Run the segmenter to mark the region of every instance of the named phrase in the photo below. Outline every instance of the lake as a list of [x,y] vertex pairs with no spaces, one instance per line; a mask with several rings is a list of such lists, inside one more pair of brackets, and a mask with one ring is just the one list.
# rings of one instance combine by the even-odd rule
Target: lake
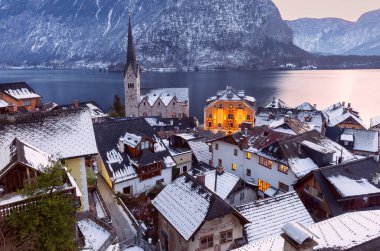
[[[206,72],[172,73],[144,72],[141,76],[141,88],[176,87],[188,87],[190,98],[190,114],[202,120],[205,101],[208,97],[215,95],[217,90],[224,89],[228,84],[237,89],[245,89],[247,95],[254,96],[259,106],[270,102],[274,96],[279,97],[292,107],[306,101],[316,105],[319,110],[339,101],[351,102],[353,107],[359,111],[361,116],[368,126],[370,117],[380,115],[380,109],[376,100],[380,98],[380,70],[318,70],[316,71],[279,71],[257,72]],[[9,82],[24,81],[31,85],[37,93],[43,96],[43,102],[53,101],[59,104],[71,103],[76,99],[80,101],[94,100],[106,111],[111,107],[115,93],[123,98],[123,78],[122,73],[114,73],[85,70],[0,70],[0,83]]]

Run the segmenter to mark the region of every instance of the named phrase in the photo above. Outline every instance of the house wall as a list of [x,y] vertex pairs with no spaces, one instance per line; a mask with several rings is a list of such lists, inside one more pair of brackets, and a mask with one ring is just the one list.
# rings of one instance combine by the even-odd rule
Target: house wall
[[[226,200],[230,205],[237,206],[245,204],[257,200],[257,194],[255,190],[249,187],[245,187],[245,188],[239,191],[231,193],[227,198]],[[242,192],[244,195],[244,197],[241,197]]]
[[85,157],[81,157],[79,158],[68,159],[64,160],[64,162],[65,166],[70,170],[70,174],[73,176],[76,181],[79,188],[83,196],[81,198],[81,206],[80,211],[88,211],[89,209],[88,193],[86,169],[85,162]]
[[[247,102],[243,101],[236,101],[216,100],[207,106],[204,110],[204,126],[206,130],[214,129],[215,130],[224,130],[232,132],[232,133],[240,130],[240,125],[244,122],[250,122],[254,126],[254,120],[255,111],[249,106]],[[233,128],[229,128],[228,125],[229,122],[233,122],[234,125]],[[233,114],[234,118],[231,120],[228,119],[228,114]],[[248,121],[246,118],[247,115],[250,115],[250,119]],[[239,104],[240,105],[245,108],[239,108]],[[221,104],[223,108],[218,108]],[[230,104],[234,108],[230,109]],[[221,125],[221,127],[218,127],[219,122]],[[212,118],[209,117],[210,114],[212,114]],[[213,123],[209,126],[209,122]]]
[[[196,235],[187,242],[167,220],[159,213],[158,222],[158,233],[161,245],[169,251],[195,251],[193,250],[200,251],[200,239],[205,236],[213,235],[213,242],[214,246],[210,248],[206,249],[201,249],[206,251],[219,250],[224,251],[229,249],[233,241],[224,244],[220,244],[220,233],[232,229],[233,231],[233,240],[235,240],[243,237],[243,227],[238,218],[232,214],[229,214],[223,217],[220,217],[204,223],[198,231]],[[165,237],[165,236],[167,236],[167,241]]]
[[[279,181],[289,186],[289,191],[293,190],[292,186],[297,180],[295,175],[289,167],[287,174],[279,171],[278,170],[279,163],[272,161],[272,168],[270,169],[266,167],[259,164],[259,156],[255,154],[251,153],[251,159],[246,159],[246,152],[241,150],[237,145],[232,144],[221,141],[216,141],[212,143],[213,155],[212,153],[213,159],[212,163],[216,167],[218,164],[218,159],[222,159],[222,165],[225,171],[232,173],[246,181],[258,184],[258,178],[270,184],[277,189],[279,186]],[[232,163],[236,163],[236,171],[232,171]],[[247,176],[247,169],[251,169],[251,176]],[[238,154],[236,157],[234,154],[234,149],[238,149]],[[214,149],[216,144],[218,144],[218,150]]]
[[[6,102],[13,105],[14,112],[15,111],[17,111],[19,107],[22,107],[23,105],[28,111],[32,112],[36,111],[36,108],[39,102],[40,98],[35,98],[19,100],[15,99],[12,97],[4,93],[3,92],[1,96],[0,94],[0,98],[1,98]],[[28,106],[24,106],[24,100],[25,101],[30,101],[30,105]]]
[[174,156],[173,157],[174,161],[176,162],[177,166],[176,168],[178,168],[180,172],[178,173],[181,174],[183,173],[183,167],[186,166],[187,166],[187,170],[190,170],[192,166],[192,153],[191,151],[189,152],[185,152],[185,153]]
[[123,193],[123,188],[127,187],[132,186],[133,195],[137,195],[143,192],[145,192],[156,185],[156,182],[159,180],[164,179],[164,184],[169,184],[172,180],[172,168],[164,168],[166,169],[162,169],[161,175],[146,180],[140,181],[139,177],[125,181],[119,183],[115,183],[113,187],[113,189],[116,193],[118,192]]
[[97,157],[97,165],[99,174],[104,178],[106,182],[112,190],[113,186],[112,181],[111,182],[110,176],[109,176],[105,166],[104,163],[100,157]]
[[[144,116],[144,114],[145,112],[147,116],[153,116],[152,112],[152,108],[149,104],[144,98],[140,103],[139,106],[138,112],[139,116]],[[154,116],[156,116],[155,114]]]

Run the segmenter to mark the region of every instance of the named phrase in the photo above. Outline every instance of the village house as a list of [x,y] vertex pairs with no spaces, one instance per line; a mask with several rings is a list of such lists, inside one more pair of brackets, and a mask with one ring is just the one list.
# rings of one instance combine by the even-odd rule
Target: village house
[[[237,176],[233,174],[228,172],[224,172],[222,168],[215,168],[208,166],[205,171],[201,172],[192,171],[189,173],[207,187],[211,191],[227,202],[231,205],[236,206],[258,200],[258,189],[257,185],[245,181]],[[203,166],[207,165],[203,161]]]
[[161,139],[166,139],[170,138],[173,134],[188,132],[193,130],[199,126],[199,121],[194,117],[171,118],[165,118],[159,117],[155,116],[157,117],[144,117],[147,122],[152,126],[155,132],[159,135]]
[[379,132],[379,143],[378,143],[380,147],[380,116],[375,116],[377,117],[372,117],[370,120],[370,130],[376,131]]
[[189,99],[188,88],[172,88],[150,89],[140,89],[140,67],[137,63],[133,39],[130,17],[129,19],[127,56],[124,70],[125,112],[125,117],[153,116],[157,116],[165,118],[176,118],[189,117]]
[[211,141],[212,159],[213,166],[217,167],[219,166],[223,167],[225,171],[233,173],[248,182],[251,182],[259,186],[259,196],[264,197],[271,196],[292,190],[292,186],[297,180],[305,175],[312,170],[340,162],[355,160],[355,156],[343,147],[314,130],[298,135],[292,135],[274,131],[266,126],[252,128],[244,133],[237,133],[218,139]]
[[367,156],[375,154],[378,154],[379,148],[379,132],[377,131],[361,129],[351,129],[335,127],[328,127],[326,130],[326,136],[332,140],[340,144],[350,151],[356,155],[361,156]]
[[327,125],[327,126],[332,127],[336,126],[340,128],[363,129],[367,129],[367,127],[360,117],[359,116],[359,112],[353,109],[353,108],[349,102],[346,107],[345,102],[339,102],[330,106],[323,110],[323,113],[326,119]]
[[[54,158],[60,160],[74,178],[82,195],[81,200],[81,206],[80,210],[87,211],[89,208],[88,197],[87,174],[86,168],[91,168],[91,160],[97,153],[95,138],[89,111],[81,109],[70,109],[66,110],[46,112],[27,113],[15,115],[7,119],[0,120],[0,148],[7,148],[16,138],[21,142],[52,156]],[[23,171],[23,176],[17,176],[24,179],[28,179],[28,174]],[[29,172],[30,180],[34,177],[33,172]],[[12,186],[18,188],[21,184],[16,184]]]
[[221,250],[221,251],[233,249],[245,244],[243,233],[243,226],[249,222],[236,209],[206,187],[203,182],[195,178],[188,174],[185,174],[168,185],[162,190],[152,202],[152,205],[158,210],[158,229],[159,239],[163,250],[173,251],[176,250]]
[[273,198],[269,198],[251,202],[243,205],[237,206],[236,208],[243,216],[249,220],[249,223],[245,225],[245,235],[249,244],[277,235],[281,233],[281,227],[290,221],[294,221],[301,223],[305,226],[309,226],[315,223],[295,191],[291,191],[277,196]]
[[279,229],[283,233],[249,244],[235,250],[238,251],[277,251],[281,250],[286,251],[302,251],[350,250],[354,251],[373,250],[377,250],[380,245],[380,210],[369,210],[367,211],[349,212],[308,226],[291,220]]
[[99,123],[94,124],[95,135],[100,157],[97,164],[99,173],[102,176],[113,191],[131,195],[137,195],[147,190],[160,183],[167,184],[172,181],[172,174],[176,164],[163,142],[144,118],[126,118],[118,120]]
[[236,132],[240,130],[243,123],[248,124],[252,127],[255,125],[254,120],[255,113],[256,99],[253,97],[245,95],[245,90],[236,90],[229,85],[225,90],[218,91],[216,96],[211,97],[207,99],[205,108],[204,109],[204,126],[205,130],[213,130],[222,131],[228,133],[228,134]]
[[[32,201],[30,198],[18,194],[17,191],[24,188],[27,184],[31,184],[36,181],[36,177],[44,172],[43,168],[51,165],[54,160],[51,155],[15,138],[9,145],[0,149],[0,218],[6,216],[14,210],[18,211],[23,209],[23,205],[29,204],[41,198],[36,198]],[[62,188],[65,194],[72,197],[77,207],[80,207],[80,198],[82,195],[73,177],[68,172]]]
[[37,110],[41,107],[41,96],[37,94],[29,85],[24,82],[19,82],[15,83],[0,83],[0,113],[30,112],[33,112]]
[[300,196],[306,207],[316,220],[321,220],[342,214],[349,211],[368,209],[374,208],[380,206],[380,169],[379,156],[374,157],[370,157],[347,163],[336,165],[314,170],[299,180],[294,186],[295,189]]
[[324,135],[325,129],[325,119],[321,111],[316,110],[315,106],[313,106],[306,102],[294,108],[288,107],[284,102],[274,98],[273,102],[264,107],[259,107],[256,112],[255,121],[256,126],[260,126],[265,125],[277,130],[283,132],[290,134],[299,134],[305,132],[305,131],[316,130]]

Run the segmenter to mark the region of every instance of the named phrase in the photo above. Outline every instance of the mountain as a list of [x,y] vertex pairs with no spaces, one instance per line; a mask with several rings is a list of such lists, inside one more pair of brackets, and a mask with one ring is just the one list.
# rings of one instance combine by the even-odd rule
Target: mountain
[[146,68],[161,67],[178,67],[195,66],[237,69],[242,68],[246,69],[271,67],[295,57],[304,57],[309,54],[292,45],[292,31],[282,19],[276,6],[269,0],[133,0],[0,0],[0,49],[1,53],[0,66],[34,66],[75,67],[96,65],[101,66],[123,62],[125,57],[125,49],[127,41],[128,14],[131,10],[134,38],[140,63]]
[[293,31],[294,36],[293,40],[294,44],[305,50],[313,53],[347,55],[380,55],[380,9],[363,14],[356,22],[349,22],[341,19],[333,18],[314,19],[310,18],[304,18],[287,22]]

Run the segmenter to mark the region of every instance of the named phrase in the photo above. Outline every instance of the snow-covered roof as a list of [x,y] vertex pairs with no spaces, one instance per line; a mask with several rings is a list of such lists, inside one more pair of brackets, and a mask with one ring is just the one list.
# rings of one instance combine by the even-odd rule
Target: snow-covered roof
[[374,116],[376,117],[372,117],[370,120],[370,126],[371,128],[379,125],[380,123],[380,116]]
[[108,117],[108,114],[104,113],[100,108],[92,103],[86,103],[86,105],[90,110],[91,114],[91,118],[101,118]]
[[331,184],[335,187],[342,197],[346,197],[363,195],[370,194],[380,193],[380,189],[372,184],[367,179],[363,178],[357,180],[344,176],[340,175],[334,176],[335,175],[327,177],[327,178]]
[[[233,190],[239,181],[240,179],[239,177],[235,175],[228,172],[224,172],[216,175],[217,170],[211,170],[211,171],[204,173],[205,177],[205,186],[209,189],[215,193],[220,197],[225,200],[227,197]],[[215,178],[217,182],[216,187],[216,192],[215,189]]]
[[187,141],[190,140],[192,140],[196,138],[194,134],[192,133],[177,133],[179,134],[174,134],[177,136],[182,138]]
[[0,121],[0,147],[8,145],[15,137],[54,157],[64,159],[96,154],[97,150],[92,122],[89,111],[80,109],[66,110],[42,112],[14,116],[14,120],[4,120]]
[[10,104],[9,104],[0,98],[0,108],[4,108],[10,106]]
[[207,163],[212,159],[212,154],[209,150],[209,145],[202,140],[194,140],[192,141],[188,141],[189,146],[193,152],[193,153],[198,161],[201,161]]
[[295,107],[295,109],[307,111],[312,111],[316,110],[315,107],[308,102],[303,102],[303,103]]
[[296,221],[308,226],[309,226],[315,222],[313,220],[295,191],[293,191],[271,198],[260,200],[236,207],[239,212],[251,222],[245,225],[245,229],[247,236],[248,243],[253,243],[265,238],[275,235],[281,234],[281,229],[288,221]]
[[344,133],[340,136],[346,135],[351,136],[354,143],[353,149],[359,151],[364,151],[371,152],[375,153],[378,152],[379,146],[379,132],[375,131],[359,129],[344,129]]
[[134,148],[141,142],[142,138],[142,136],[141,135],[137,135],[137,133],[130,132],[127,131],[124,136],[123,139],[124,144],[125,144],[133,148]]
[[[370,241],[380,238],[380,210],[371,210],[369,211],[363,211],[346,213],[314,224],[309,226],[305,226],[310,232],[314,234],[314,240],[319,244],[312,249],[314,250],[347,250],[364,244]],[[284,250],[284,240],[280,235],[276,235],[251,244],[251,243],[235,250],[240,251],[275,251]],[[364,246],[361,250],[365,250]]]
[[5,91],[5,93],[11,96],[16,99],[26,99],[34,98],[38,98],[42,97],[37,94],[26,88],[21,88],[19,89],[9,89]]
[[143,93],[140,97],[140,101],[141,103],[144,99],[148,102],[150,106],[153,106],[158,99],[162,101],[165,106],[168,106],[171,101],[175,98],[180,102],[188,101],[189,99],[188,88],[160,88],[158,89],[141,89],[142,93]]
[[[138,177],[138,175],[135,170],[131,165],[129,162],[125,163],[124,159],[120,152],[116,149],[112,149],[112,150],[106,152],[107,159],[105,161],[108,168],[112,174],[111,178],[115,183],[131,179]],[[119,166],[120,165],[124,168],[114,168],[115,166]],[[119,165],[114,165],[117,164]]]
[[318,144],[316,144],[307,140],[305,140],[301,142],[301,145],[305,146],[318,152],[324,154],[329,154],[334,153],[334,151],[323,146]]
[[288,159],[288,161],[289,165],[294,173],[297,177],[301,177],[313,170],[318,168],[318,165],[314,163],[312,159],[308,157],[306,158],[300,158],[294,157],[296,158],[292,158]]
[[99,250],[100,248],[111,235],[111,233],[99,225],[97,224],[92,220],[87,218],[88,219],[78,220],[77,224],[84,237],[85,244],[84,248],[86,249],[95,250]]
[[281,230],[288,236],[293,240],[297,242],[300,246],[301,245],[305,242],[304,241],[308,239],[311,239],[315,236],[301,224],[297,222],[294,221],[290,221],[283,226]]
[[324,113],[328,121],[328,125],[331,126],[335,126],[345,121],[346,119],[351,118],[353,119],[360,125],[364,128],[368,128],[362,120],[352,108],[345,107],[342,103],[338,102],[330,106],[323,110]]
[[246,96],[244,90],[236,90],[230,86],[227,86],[225,90],[221,90],[217,91],[217,95],[215,96],[209,97],[206,102],[207,102],[209,106],[212,103],[217,100],[236,101],[244,101],[251,106],[256,102],[256,99],[254,97],[250,96]]
[[152,204],[159,212],[178,232],[187,242],[195,233],[197,229],[207,220],[210,220],[218,217],[222,217],[228,214],[233,214],[245,222],[247,222],[245,218],[240,215],[233,207],[202,185],[195,179],[189,175],[185,174],[166,186],[156,197],[152,202]]
[[278,98],[274,97],[273,98],[272,102],[266,105],[265,107],[272,108],[289,108],[286,104],[285,102]]

